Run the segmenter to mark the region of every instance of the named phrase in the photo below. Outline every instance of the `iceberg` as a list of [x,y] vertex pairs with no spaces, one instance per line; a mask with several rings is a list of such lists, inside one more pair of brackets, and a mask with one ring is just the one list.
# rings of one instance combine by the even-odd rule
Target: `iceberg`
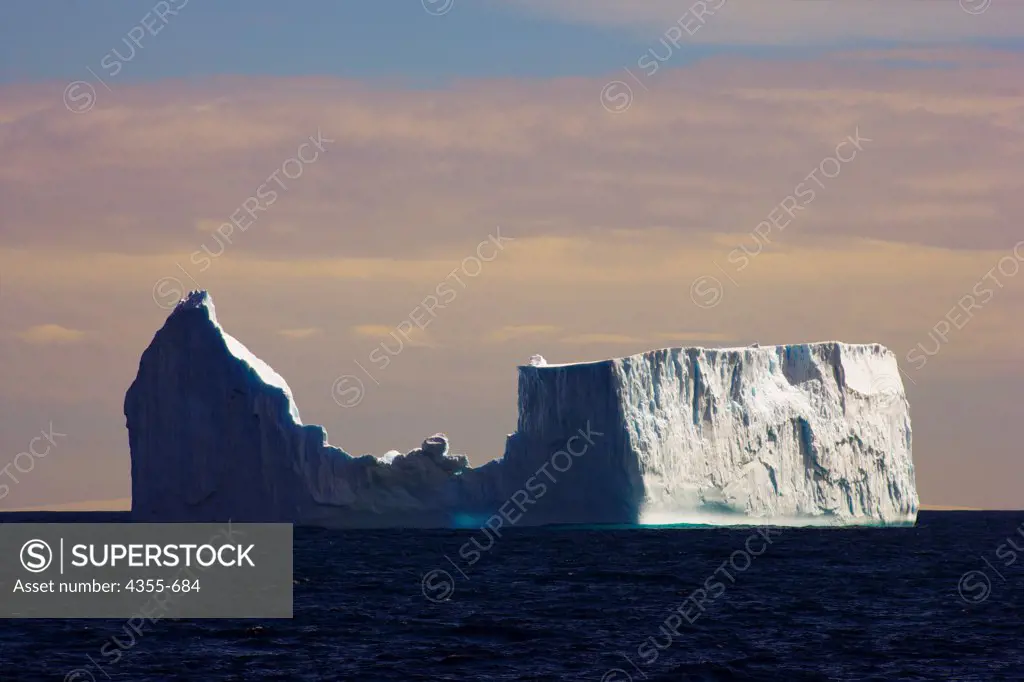
[[912,435],[908,404],[895,355],[882,346],[828,342],[797,345],[717,349],[671,348],[597,362],[519,368],[519,423],[507,442],[505,462],[541,459],[585,420],[605,435],[588,461],[587,493],[575,503],[599,506],[591,511],[603,521],[616,517],[643,524],[745,524],[768,521],[777,525],[914,525],[919,505],[912,460]]
[[538,355],[519,369],[519,413],[516,431],[507,437],[504,456],[475,468],[465,455],[451,454],[448,436],[439,432],[404,454],[354,456],[328,443],[323,427],[304,424],[286,380],[220,327],[210,294],[196,290],[177,304],[140,359],[138,375],[126,393],[124,409],[131,453],[132,518],[142,521],[248,521],[343,527],[442,527],[559,524],[765,523],[902,525],[915,523],[918,504],[912,460],[909,409],[895,356],[882,346],[829,343],[729,349],[672,348],[590,363],[549,364]]

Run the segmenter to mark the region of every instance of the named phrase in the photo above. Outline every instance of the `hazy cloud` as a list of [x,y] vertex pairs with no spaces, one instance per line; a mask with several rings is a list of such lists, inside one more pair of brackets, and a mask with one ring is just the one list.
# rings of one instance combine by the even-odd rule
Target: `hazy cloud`
[[538,325],[505,325],[489,334],[488,339],[494,342],[503,342],[512,339],[517,339],[526,337],[549,336],[561,329],[557,326],[549,325]]
[[717,43],[729,45],[822,45],[831,47],[840,42],[891,40],[902,44],[951,42],[1024,36],[1024,6],[1012,1],[986,0],[908,0],[892,2],[765,2],[761,0],[636,0],[627,3],[616,0],[502,0],[507,4],[543,15],[570,21],[627,28],[645,34],[662,33],[675,23],[688,28],[679,41],[683,45],[690,43]]
[[77,342],[85,336],[85,332],[60,326],[56,324],[43,324],[30,327],[17,334],[19,338],[28,343],[35,344],[64,344]]

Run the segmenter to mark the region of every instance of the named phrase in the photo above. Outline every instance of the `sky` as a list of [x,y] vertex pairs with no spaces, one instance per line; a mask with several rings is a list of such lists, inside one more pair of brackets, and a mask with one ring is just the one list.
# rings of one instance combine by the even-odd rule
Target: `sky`
[[[1024,3],[995,0],[840,2],[538,0],[252,1],[81,2],[17,0],[0,4],[0,487],[0,509],[124,506],[131,490],[123,401],[143,351],[180,294],[194,287],[211,291],[222,326],[289,381],[304,422],[324,425],[332,443],[355,455],[411,449],[439,430],[476,465],[500,456],[516,421],[516,367],[538,352],[550,362],[593,360],[677,345],[727,346],[836,340],[887,345],[898,356],[911,406],[918,489],[925,505],[1024,508],[1024,465],[1015,428],[1024,404],[1024,273],[1024,30]],[[372,358],[402,324],[414,330],[385,369]],[[455,293],[419,327],[423,301],[445,284]],[[249,215],[246,201],[270,190],[275,199]]]

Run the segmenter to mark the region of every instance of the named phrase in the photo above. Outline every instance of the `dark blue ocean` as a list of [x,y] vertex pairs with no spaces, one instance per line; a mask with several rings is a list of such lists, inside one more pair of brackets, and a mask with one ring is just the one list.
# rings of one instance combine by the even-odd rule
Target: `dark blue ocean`
[[[298,528],[295,533],[295,619],[263,621],[165,620],[144,623],[139,634],[118,620],[0,621],[0,681],[185,681],[461,680],[726,681],[938,680],[953,682],[1024,679],[1024,550],[1024,512],[921,512],[917,527],[897,529],[522,528],[493,539],[480,531],[334,531]],[[110,521],[124,518],[113,514],[3,514],[0,522]]]

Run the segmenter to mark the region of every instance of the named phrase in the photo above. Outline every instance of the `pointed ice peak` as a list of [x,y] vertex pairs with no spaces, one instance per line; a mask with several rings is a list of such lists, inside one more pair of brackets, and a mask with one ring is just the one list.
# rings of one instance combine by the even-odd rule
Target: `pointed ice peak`
[[179,301],[175,308],[175,311],[186,309],[193,309],[208,305],[212,306],[212,299],[206,290],[194,290],[189,292],[187,296]]
[[169,316],[170,317],[185,311],[205,309],[210,320],[216,324],[217,323],[214,305],[212,297],[207,290],[194,290],[189,292],[187,296],[179,301]]

